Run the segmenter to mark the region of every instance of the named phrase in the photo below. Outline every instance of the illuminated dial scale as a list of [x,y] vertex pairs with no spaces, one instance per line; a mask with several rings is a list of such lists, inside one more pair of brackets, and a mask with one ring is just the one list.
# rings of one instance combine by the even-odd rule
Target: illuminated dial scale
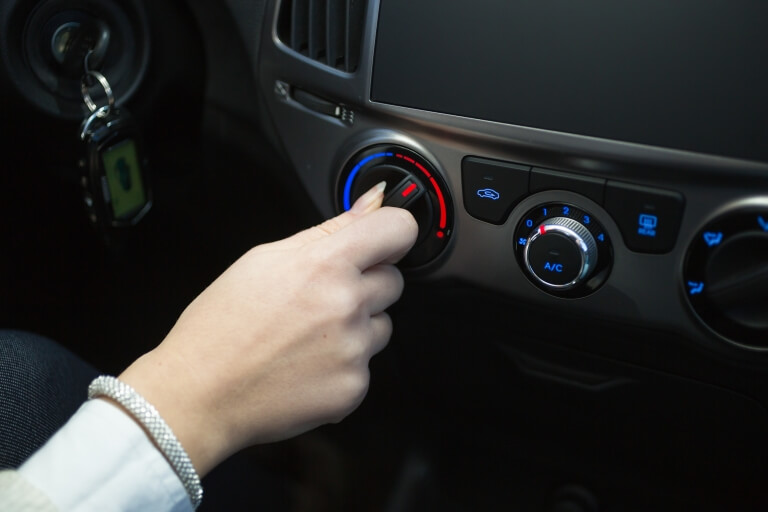
[[573,205],[561,203],[548,203],[529,211],[521,220],[516,230],[514,240],[517,259],[529,279],[538,287],[557,296],[574,298],[588,295],[604,283],[610,271],[612,260],[612,249],[608,236],[603,227],[590,213]]
[[453,231],[453,216],[452,201],[445,183],[439,174],[427,159],[409,149],[394,145],[378,145],[366,149],[358,153],[349,160],[345,166],[337,186],[337,203],[340,209],[349,210],[356,199],[378,183],[385,181],[387,185],[385,192],[384,205],[405,208],[413,214],[419,225],[419,233],[415,246],[399,264],[403,267],[410,268],[421,267],[438,258],[448,245]]

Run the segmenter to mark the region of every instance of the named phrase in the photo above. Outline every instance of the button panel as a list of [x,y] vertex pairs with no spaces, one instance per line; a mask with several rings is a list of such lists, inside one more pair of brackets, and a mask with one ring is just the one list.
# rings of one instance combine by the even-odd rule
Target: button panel
[[661,254],[670,252],[676,244],[685,204],[683,196],[678,192],[653,188],[549,169],[474,157],[465,157],[462,163],[462,175],[465,209],[469,214],[478,219],[495,224],[503,224],[507,219],[513,207],[527,195],[548,190],[562,190],[577,193],[605,207],[619,226],[626,245],[632,251],[642,253]]

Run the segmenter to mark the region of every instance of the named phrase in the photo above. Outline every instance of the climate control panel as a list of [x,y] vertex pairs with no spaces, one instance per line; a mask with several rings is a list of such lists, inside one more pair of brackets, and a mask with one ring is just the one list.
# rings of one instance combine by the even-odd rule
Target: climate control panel
[[[457,221],[453,196],[445,178],[447,173],[415,145],[372,141],[348,152],[333,183],[337,211],[349,210],[356,199],[382,180],[387,184],[383,205],[408,209],[420,225],[416,245],[400,263],[401,268],[426,270],[465,277],[482,274],[486,283],[546,301],[554,298],[583,299],[583,308],[593,303],[602,309],[622,302],[629,317],[639,300],[648,302],[651,314],[660,317],[687,309],[719,337],[750,348],[768,349],[768,201],[731,208],[700,227],[689,246],[678,243],[686,205],[683,194],[675,190],[654,188],[641,184],[536,167],[528,164],[468,156],[460,158],[463,213]],[[667,280],[652,280],[653,293],[636,284],[640,278],[659,278],[666,273]],[[684,299],[675,294],[674,279],[680,279]],[[532,295],[526,280],[545,294]],[[473,230],[484,232],[479,239]],[[606,293],[595,293],[606,287]]]

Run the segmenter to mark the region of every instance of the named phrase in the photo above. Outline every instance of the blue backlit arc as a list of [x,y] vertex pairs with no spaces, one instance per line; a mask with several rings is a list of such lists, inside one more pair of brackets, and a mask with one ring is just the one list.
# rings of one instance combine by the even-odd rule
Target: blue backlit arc
[[361,169],[364,166],[371,161],[378,158],[392,157],[395,154],[388,152],[384,152],[382,153],[378,153],[367,157],[360,161],[352,170],[349,175],[345,184],[343,199],[344,208],[347,212],[351,207],[351,192],[352,184],[357,174]]

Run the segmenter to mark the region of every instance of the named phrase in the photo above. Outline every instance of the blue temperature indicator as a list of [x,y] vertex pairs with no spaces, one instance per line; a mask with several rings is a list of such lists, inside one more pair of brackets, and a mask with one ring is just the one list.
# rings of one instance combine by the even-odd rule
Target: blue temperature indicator
[[768,221],[763,218],[762,216],[758,216],[757,220],[759,225],[764,231],[768,232]]

